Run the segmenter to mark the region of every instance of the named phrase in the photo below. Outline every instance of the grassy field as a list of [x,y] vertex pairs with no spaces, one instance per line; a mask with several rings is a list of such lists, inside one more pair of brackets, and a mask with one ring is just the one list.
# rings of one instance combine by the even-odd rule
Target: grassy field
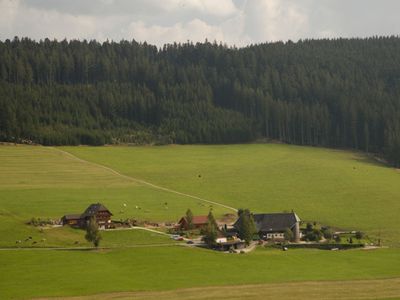
[[0,262],[2,274],[8,274],[0,280],[1,299],[16,298],[25,298],[41,296],[68,296],[110,292],[152,290],[170,290],[180,288],[223,285],[254,284],[301,281],[370,279],[400,277],[400,250],[380,250],[370,251],[360,250],[338,251],[296,250],[285,252],[277,250],[266,250],[260,249],[248,255],[230,255],[207,250],[189,248],[181,246],[164,247],[135,248],[123,250],[103,251],[18,250],[1,251]]
[[317,148],[270,144],[253,145],[205,146],[126,147],[67,147],[63,149],[81,158],[108,166],[124,174],[149,181],[167,187],[217,201],[235,207],[247,207],[256,212],[277,212],[295,210],[302,219],[319,221],[325,224],[345,229],[362,230],[376,237],[381,236],[385,243],[400,246],[400,228],[397,223],[400,206],[400,172],[370,160],[365,156],[358,153]]
[[[121,220],[128,218],[134,218],[145,220],[177,221],[185,212],[189,206],[198,214],[208,214],[209,206],[190,198],[153,189],[117,175],[103,168],[82,162],[52,148],[21,146],[0,146],[0,223],[0,247],[8,247],[15,246],[17,240],[23,240],[22,246],[36,247],[49,246],[74,246],[76,241],[81,245],[87,245],[83,238],[84,233],[80,230],[65,228],[40,230],[26,224],[32,217],[45,219],[49,218],[58,219],[65,214],[83,212],[90,203],[100,202],[104,204],[114,213],[114,219]],[[221,214],[226,210],[214,207],[216,214]],[[33,240],[23,242],[30,235]],[[105,236],[104,242],[108,243]]]
[[[337,300],[339,295],[341,300],[370,300],[385,299],[398,300],[400,292],[400,278],[395,279],[375,280],[358,280],[336,281],[316,281],[275,283],[250,285],[208,287],[181,289],[162,291],[128,292],[122,292],[106,293],[87,296],[63,297],[57,299],[62,300],[93,300],[97,299],[110,300],[184,300],[188,299],[193,300],[206,300],[210,299],[217,300],[248,299],[258,300],[287,299],[307,300],[312,299]],[[53,298],[46,298],[45,299],[50,300]]]
[[[256,212],[284,211],[294,209],[304,220],[314,220],[345,229],[363,230],[376,239],[380,235],[385,244],[394,248],[371,251],[359,250],[339,251],[291,250],[287,252],[263,249],[244,255],[229,255],[210,251],[169,245],[174,242],[166,236],[138,230],[103,232],[102,246],[112,249],[98,251],[29,249],[0,250],[0,299],[21,299],[46,296],[72,296],[127,291],[154,291],[234,285],[269,284],[288,282],[321,281],[320,289],[323,294],[325,281],[400,278],[400,230],[397,225],[398,213],[400,209],[400,172],[376,163],[357,153],[316,148],[279,145],[232,145],[224,146],[104,147],[68,147],[56,148],[32,146],[0,146],[0,248],[16,247],[16,240],[24,241],[17,246],[38,248],[90,246],[84,241],[84,231],[68,228],[50,228],[42,230],[25,224],[33,217],[59,218],[64,214],[81,212],[92,202],[102,202],[113,212],[115,219],[137,218],[142,220],[175,221],[190,207],[195,214],[205,214],[212,208],[217,217],[232,210],[150,186],[140,180],[235,207],[247,207]],[[389,289],[387,294],[375,295],[384,298],[400,295],[400,291]],[[178,299],[181,292],[177,291],[164,296],[168,299]],[[360,299],[370,299],[368,295],[356,292]],[[385,288],[398,285],[383,280]],[[33,239],[24,242],[29,235]]]

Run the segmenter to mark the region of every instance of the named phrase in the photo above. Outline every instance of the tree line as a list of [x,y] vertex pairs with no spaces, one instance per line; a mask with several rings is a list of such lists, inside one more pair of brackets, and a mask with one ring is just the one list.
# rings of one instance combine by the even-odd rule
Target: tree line
[[350,148],[380,154],[394,165],[400,166],[400,38],[395,36],[360,39],[339,39],[307,40],[267,43],[238,48],[206,41],[202,43],[167,44],[161,48],[135,41],[107,42],[68,40],[59,41],[46,39],[38,42],[27,38],[0,41],[0,141],[33,142],[48,145],[80,144],[101,145],[107,143],[165,144],[172,143],[241,143],[263,138],[294,144]]

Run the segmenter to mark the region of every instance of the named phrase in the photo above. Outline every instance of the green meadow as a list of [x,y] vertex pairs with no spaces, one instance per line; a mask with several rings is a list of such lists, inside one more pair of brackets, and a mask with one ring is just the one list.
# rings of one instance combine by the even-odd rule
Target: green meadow
[[[113,218],[117,220],[124,220],[128,218],[153,221],[177,221],[185,212],[188,207],[192,207],[195,212],[201,214],[207,214],[210,207],[194,199],[153,189],[117,175],[110,171],[78,160],[52,148],[21,146],[0,146],[0,221],[2,225],[0,229],[0,247],[50,247],[87,246],[83,231],[69,228],[41,229],[26,224],[32,217],[44,219],[58,219],[65,214],[82,213],[90,203],[103,202],[114,214]],[[126,233],[117,232],[112,235],[105,234],[102,245],[112,246],[112,239],[117,235],[125,235]],[[222,214],[225,210],[215,207],[216,214]],[[24,241],[31,236],[32,240]],[[21,244],[15,243],[22,240]],[[139,233],[128,233],[132,235]]]
[[295,210],[303,220],[314,221],[343,229],[361,230],[376,238],[380,237],[385,244],[400,246],[400,228],[397,224],[400,207],[400,172],[372,160],[360,153],[319,148],[269,144],[251,144],[249,145],[134,147],[67,147],[63,149],[81,158],[110,167],[126,175],[145,180],[169,188],[216,201],[234,207],[248,207],[254,212],[278,212]]
[[109,292],[155,290],[168,290],[191,287],[204,287],[222,285],[234,285],[319,280],[343,280],[389,278],[400,277],[400,251],[389,249],[367,251],[363,250],[335,251],[299,250],[285,252],[277,250],[268,250],[260,249],[248,255],[232,255],[201,249],[194,249],[181,246],[161,247],[137,248],[108,251],[87,251],[35,250],[3,251],[0,255],[1,274],[8,274],[0,280],[1,299],[15,298],[19,299],[43,296],[68,296],[94,294]]
[[[0,263],[0,299],[21,299],[48,296],[69,296],[128,291],[160,291],[184,288],[288,282],[400,278],[400,229],[397,224],[400,207],[400,172],[372,160],[360,153],[317,148],[270,144],[250,144],[252,145],[128,147],[53,147],[0,145]],[[234,212],[224,207],[158,188],[145,182],[236,208],[242,207],[249,208],[254,212],[275,212],[295,210],[304,221],[316,221],[342,229],[363,230],[374,240],[380,238],[389,249],[336,251],[298,250],[283,252],[278,250],[258,249],[250,254],[232,255],[177,245],[167,236],[140,230],[124,230],[103,232],[102,246],[109,248],[96,251],[71,249],[90,246],[84,239],[84,231],[66,227],[40,229],[26,224],[32,217],[57,219],[66,214],[82,212],[92,202],[102,202],[112,211],[116,220],[131,218],[152,221],[177,221],[189,207],[196,214],[207,214],[211,208],[216,216]],[[68,250],[47,250],[50,247],[72,248]]]

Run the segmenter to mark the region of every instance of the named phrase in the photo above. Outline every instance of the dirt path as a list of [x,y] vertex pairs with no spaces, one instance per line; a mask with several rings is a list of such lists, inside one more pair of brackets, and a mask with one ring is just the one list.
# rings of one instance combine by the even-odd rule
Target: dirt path
[[166,300],[177,300],[182,299],[199,300],[216,299],[214,300],[247,299],[257,300],[280,299],[293,299],[302,300],[315,299],[334,300],[338,299],[345,300],[356,299],[360,300],[379,299],[400,299],[400,278],[393,278],[391,279],[363,280],[335,281],[319,281],[297,282],[245,285],[228,286],[204,287],[184,289],[178,289],[167,291],[139,292],[119,292],[93,295],[91,296],[56,298],[39,298],[43,300],[57,299],[62,300],[92,300],[96,299],[113,300],[157,300],[161,299]]
[[211,204],[226,208],[233,211],[237,212],[237,209],[223,204],[218,202],[206,199],[196,196],[181,192],[171,189],[156,185],[147,181],[130,176],[125,175],[109,167],[82,159],[70,153],[55,147],[49,147],[64,154],[65,155],[71,158],[79,161],[83,163],[93,165],[104,169],[109,171],[114,174],[121,177],[141,184],[146,185],[152,188],[163,191],[198,200]]

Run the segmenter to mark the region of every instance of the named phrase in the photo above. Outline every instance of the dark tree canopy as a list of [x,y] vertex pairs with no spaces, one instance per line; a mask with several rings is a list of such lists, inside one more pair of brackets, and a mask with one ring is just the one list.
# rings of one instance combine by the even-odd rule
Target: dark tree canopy
[[188,229],[192,229],[194,228],[193,221],[193,214],[191,210],[189,208],[186,212],[186,220]]
[[238,219],[237,224],[238,234],[241,239],[245,241],[248,246],[252,240],[254,236],[257,232],[252,213],[251,213],[249,209],[239,209],[238,212]]
[[215,218],[212,213],[211,211],[210,211],[207,217],[207,224],[203,231],[204,237],[203,235],[203,239],[208,246],[211,247],[215,246],[217,237],[218,237],[218,227]]
[[165,45],[161,50],[151,45],[128,41],[99,43],[95,41],[52,41],[47,39],[37,42],[26,38],[0,41],[0,141],[26,142],[31,141],[47,145],[76,144],[101,145],[105,143],[233,143],[246,142],[261,138],[277,140],[287,143],[358,149],[383,155],[394,165],[400,166],[400,37],[375,37],[365,39],[304,40],[297,42],[259,44],[237,49],[207,42]]

